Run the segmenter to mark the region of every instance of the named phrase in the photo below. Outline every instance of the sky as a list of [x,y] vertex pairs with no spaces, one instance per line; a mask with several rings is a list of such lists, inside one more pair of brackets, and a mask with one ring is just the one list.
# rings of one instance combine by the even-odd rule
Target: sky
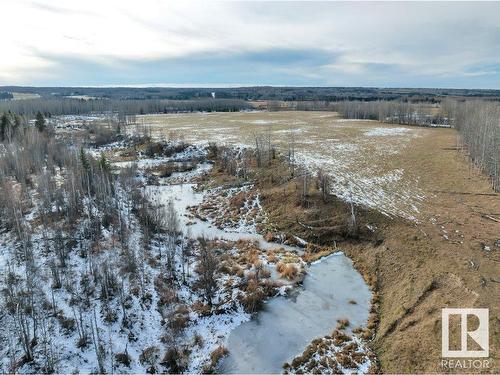
[[143,0],[0,0],[0,45],[0,85],[59,86],[175,86],[179,87],[271,85],[284,86],[347,86],[481,88],[500,89],[500,3],[436,2],[277,2],[252,1],[240,2]]

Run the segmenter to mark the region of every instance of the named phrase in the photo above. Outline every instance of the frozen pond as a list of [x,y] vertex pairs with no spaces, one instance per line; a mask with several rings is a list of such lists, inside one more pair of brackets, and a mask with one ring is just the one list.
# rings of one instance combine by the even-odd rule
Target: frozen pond
[[[340,252],[321,260],[308,267],[303,286],[291,296],[273,298],[265,304],[264,310],[258,313],[254,319],[239,326],[230,334],[227,344],[230,354],[220,364],[219,372],[232,373],[280,373],[285,362],[300,354],[314,338],[330,334],[335,327],[338,319],[349,319],[351,328],[365,326],[369,313],[371,293],[360,274],[355,270],[350,259]],[[171,199],[179,215],[180,225],[185,235],[194,238],[201,236],[211,239],[217,238],[235,241],[241,239],[258,241],[261,248],[266,249],[285,246],[265,241],[261,235],[252,233],[231,232],[219,229],[205,221],[186,216],[189,212],[188,207],[202,203],[204,193],[194,191],[194,184],[147,186],[146,191],[150,200],[158,204],[167,204]],[[301,248],[285,247],[286,249],[302,252]]]
[[[330,334],[337,324],[337,319],[349,318],[351,327],[364,326],[368,318],[371,294],[361,275],[354,269],[350,260],[340,252],[310,266],[302,288],[296,297],[280,297],[270,300],[256,318],[239,326],[230,334],[228,342],[229,356],[222,361],[220,371],[226,373],[281,373],[283,364],[301,353],[314,338]],[[355,300],[357,304],[350,304],[349,300]]]

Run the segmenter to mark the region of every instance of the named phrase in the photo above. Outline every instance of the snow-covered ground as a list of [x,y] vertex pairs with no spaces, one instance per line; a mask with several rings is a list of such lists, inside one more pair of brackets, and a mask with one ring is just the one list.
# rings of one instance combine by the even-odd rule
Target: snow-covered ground
[[[52,371],[59,373],[91,373],[100,372],[137,373],[172,370],[170,350],[175,349],[175,358],[187,373],[199,373],[214,365],[213,353],[226,346],[237,353],[230,340],[237,328],[251,322],[255,293],[260,301],[280,296],[279,305],[293,303],[285,297],[293,285],[303,280],[307,264],[300,258],[301,249],[269,243],[256,233],[256,226],[265,219],[259,196],[253,186],[196,193],[191,180],[210,169],[210,164],[201,162],[196,169],[161,179],[156,186],[138,186],[146,203],[139,203],[130,185],[115,181],[109,204],[116,209],[117,222],[105,217],[105,202],[98,202],[90,193],[82,199],[81,214],[73,227],[63,225],[65,221],[48,222],[41,216],[39,196],[37,190],[29,191],[31,210],[22,218],[31,235],[29,244],[15,239],[13,232],[3,230],[0,242],[0,271],[7,276],[0,280],[0,287],[8,297],[0,301],[0,324],[5,328],[0,334],[0,370],[5,373],[14,369],[20,373]],[[199,254],[202,241],[197,239],[206,230],[215,235],[207,238],[212,251],[219,254],[228,271],[217,273],[215,292],[208,304],[203,288]],[[151,232],[141,221],[141,208],[150,203],[158,209],[172,207],[180,225],[175,235],[161,230]],[[344,299],[332,310],[340,314],[340,307],[348,309],[363,325],[369,306],[365,294],[369,292],[358,273],[350,264],[340,270],[329,269],[321,271],[335,278],[346,276],[351,287],[354,276],[366,288],[357,294],[360,303],[353,307]],[[175,161],[179,162],[202,159],[206,152],[203,148],[191,146],[169,157],[147,158],[141,155],[137,163],[141,166],[136,182],[144,185],[148,168]],[[321,302],[326,285],[318,281],[314,264],[297,299],[305,301],[300,313],[315,314],[318,308],[310,301]],[[238,214],[233,220],[217,224],[217,219],[230,213],[219,209],[208,221],[192,217],[187,206],[206,202],[221,206],[233,203]],[[293,356],[322,327],[311,319],[315,328],[303,335],[297,345],[289,347],[284,359]],[[32,337],[33,360],[20,360],[25,352],[16,335],[27,330],[27,337]],[[102,153],[126,147],[124,141],[87,151],[97,159]],[[33,301],[26,312],[15,310],[14,298],[23,298],[25,292]],[[279,313],[298,327],[303,323],[295,321],[295,309]],[[67,171],[59,170],[54,178],[57,188],[62,187]],[[345,289],[345,279],[333,282],[340,297]],[[55,244],[59,235],[64,246],[62,255]],[[57,214],[61,202],[54,201],[51,213]],[[282,358],[277,356],[273,366],[280,370]],[[287,275],[279,267],[296,270]],[[304,246],[306,242],[297,237],[296,241]],[[68,200],[64,191],[62,201]],[[329,286],[332,280],[326,277]]]
[[389,136],[400,135],[406,133],[410,131],[408,128],[398,127],[393,127],[389,128],[385,127],[378,127],[364,132],[364,135],[369,137],[376,136]]

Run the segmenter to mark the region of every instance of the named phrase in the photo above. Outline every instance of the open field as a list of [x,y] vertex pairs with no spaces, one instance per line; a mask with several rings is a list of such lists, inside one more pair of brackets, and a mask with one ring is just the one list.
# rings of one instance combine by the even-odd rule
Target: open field
[[294,145],[296,162],[314,170],[321,168],[334,178],[333,193],[341,197],[379,210],[391,216],[400,216],[414,220],[418,219],[422,201],[426,194],[419,178],[412,165],[405,164],[398,155],[403,155],[417,143],[425,143],[427,139],[442,133],[435,129],[387,125],[374,121],[343,120],[334,112],[242,112],[238,113],[205,113],[170,115],[151,115],[138,117],[138,123],[148,126],[154,138],[161,139],[172,137],[180,137],[188,142],[205,143],[210,140],[223,144],[255,147],[255,135],[270,136],[273,144],[281,151],[286,152],[290,144]]

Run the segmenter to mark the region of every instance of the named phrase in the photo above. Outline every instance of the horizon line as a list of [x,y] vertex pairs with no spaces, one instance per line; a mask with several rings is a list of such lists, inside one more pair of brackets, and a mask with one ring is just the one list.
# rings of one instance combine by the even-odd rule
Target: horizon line
[[280,88],[358,88],[381,89],[419,89],[442,90],[472,90],[495,91],[500,91],[500,88],[471,88],[449,87],[436,87],[414,86],[361,86],[357,85],[349,86],[313,85],[295,85],[267,84],[229,83],[217,83],[211,84],[200,83],[196,84],[192,83],[185,84],[179,83],[145,83],[143,84],[113,84],[91,85],[5,85],[1,85],[0,88],[12,87],[27,88],[92,88],[101,89],[110,88],[129,88],[133,89],[164,88],[206,89],[251,88],[263,87]]

